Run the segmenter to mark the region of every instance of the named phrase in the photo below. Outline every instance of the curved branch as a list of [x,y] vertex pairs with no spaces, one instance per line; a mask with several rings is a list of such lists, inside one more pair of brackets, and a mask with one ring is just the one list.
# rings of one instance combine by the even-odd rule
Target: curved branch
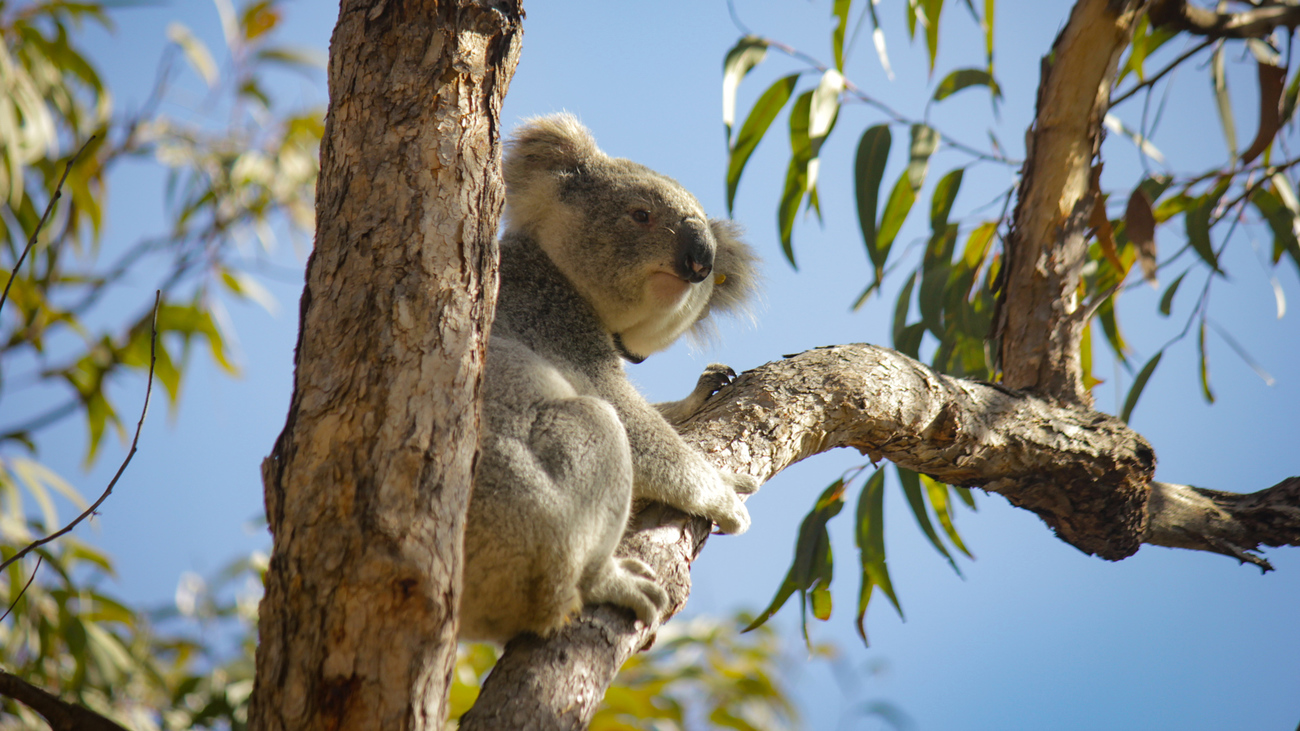
[[[1155,455],[1145,440],[1116,418],[1081,407],[1062,407],[1037,397],[988,384],[948,377],[892,350],[866,344],[818,348],[744,373],[677,427],[688,441],[699,446],[721,466],[766,480],[804,458],[839,447],[856,448],[875,461],[886,459],[952,484],[982,487],[1040,515],[1061,538],[1084,551],[1114,560],[1133,554],[1143,542],[1238,555],[1259,545],[1300,545],[1300,477],[1255,495],[1238,495],[1153,483]],[[461,721],[461,729],[584,729],[620,665],[654,636],[619,609],[587,606],[579,618],[548,640],[526,635],[512,641],[485,684],[478,703]],[[702,546],[710,525],[657,504],[638,510],[619,553],[639,557],[655,568],[672,599],[671,615],[680,609],[689,591],[689,565]],[[1200,502],[1184,497],[1175,507],[1172,495],[1194,495]]]
[[1169,28],[1211,38],[1263,38],[1279,27],[1295,28],[1300,22],[1300,6],[1290,5],[1272,5],[1239,12],[1219,12],[1193,5],[1184,0],[1155,0],[1147,13],[1153,26]]
[[82,706],[64,701],[58,697],[7,672],[0,670],[0,695],[6,696],[27,706],[43,717],[50,726],[53,731],[127,731],[123,727],[111,720]]

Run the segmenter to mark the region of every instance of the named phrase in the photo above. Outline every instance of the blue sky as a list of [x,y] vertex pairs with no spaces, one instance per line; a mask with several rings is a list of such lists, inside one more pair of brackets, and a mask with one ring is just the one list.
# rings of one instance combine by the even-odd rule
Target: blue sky
[[[811,628],[814,639],[837,643],[836,661],[802,659],[793,604],[775,619],[791,639],[794,686],[808,729],[874,728],[854,710],[870,700],[891,700],[922,729],[1291,729],[1300,718],[1300,560],[1294,550],[1267,553],[1278,570],[1266,576],[1225,557],[1148,547],[1119,564],[1088,557],[1056,539],[1039,519],[994,495],[978,494],[979,513],[960,512],[957,523],[977,561],[962,561],[960,579],[925,541],[895,487],[886,500],[889,566],[908,621],[878,598],[867,620],[873,646],[864,649],[852,629],[856,555],[847,518],[830,527],[840,565],[833,619]],[[80,532],[117,558],[120,594],[136,602],[169,602],[182,571],[211,572],[241,553],[270,546],[265,530],[250,525],[262,511],[258,464],[282,426],[290,392],[300,273],[267,282],[281,305],[273,315],[251,305],[230,304],[244,376],[231,380],[198,359],[185,384],[178,420],[170,420],[160,402],[147,422],[135,462],[91,528]],[[522,58],[502,115],[507,129],[529,116],[565,110],[579,115],[608,153],[631,158],[679,179],[715,215],[725,215],[725,149],[720,118],[721,58],[739,35],[723,2],[587,2],[528,5]],[[1287,263],[1274,270],[1293,310],[1279,321],[1267,275],[1248,237],[1230,247],[1225,263],[1231,281],[1215,285],[1212,314],[1277,380],[1268,387],[1218,338],[1210,338],[1210,360],[1218,404],[1203,403],[1192,339],[1169,351],[1132,419],[1159,455],[1158,479],[1250,492],[1300,471],[1295,451],[1300,430],[1300,282]],[[737,199],[736,216],[767,263],[765,303],[756,323],[726,326],[718,346],[694,352],[684,344],[629,371],[652,400],[679,398],[711,360],[744,369],[819,345],[863,341],[887,345],[897,281],[855,314],[848,307],[870,278],[851,197],[852,156],[861,130],[885,120],[868,106],[846,106],[821,156],[823,226],[801,219],[795,233],[798,273],[782,260],[774,219],[788,153],[783,115],[751,161]],[[785,573],[800,518],[827,483],[863,458],[852,452],[813,458],[775,478],[749,502],[755,525],[744,537],[713,537],[697,563],[688,616],[764,607]],[[1023,155],[1023,133],[1032,115],[1039,62],[1068,11],[1066,3],[1000,2],[995,66],[1006,97],[995,120],[983,91],[966,91],[931,109],[932,124],[965,142],[984,147],[989,127],[1014,157]],[[207,0],[123,10],[116,34],[90,33],[90,48],[107,73],[119,111],[139,107],[147,94],[169,19],[181,18],[221,56],[217,13]],[[921,117],[929,91],[922,44],[908,45],[898,1],[879,6],[897,79],[887,80],[865,34],[850,55],[846,75],[908,117]],[[1226,154],[1206,79],[1197,69],[1183,70],[1156,143],[1183,172],[1217,164]],[[104,246],[110,252],[160,228],[161,177],[142,163],[124,166],[115,182]],[[749,28],[829,59],[830,4],[736,2]],[[1159,292],[1136,286],[1118,304],[1139,365],[1182,326],[1200,273],[1190,278],[1170,320],[1155,315]],[[95,470],[82,473],[83,427],[74,424],[48,435],[41,456],[89,495],[107,481],[122,450],[110,443]],[[962,4],[947,10],[937,73],[983,63],[983,49]],[[300,1],[289,5],[285,40],[325,52],[337,12],[334,3]],[[1007,171],[985,163],[969,170],[954,212],[988,204],[1007,186]],[[1107,178],[1123,198],[1138,177],[1133,146],[1112,137],[1105,148]],[[772,79],[803,67],[773,52],[740,88],[740,116]],[[323,103],[326,83],[322,75],[282,80],[277,104]],[[1132,379],[1100,359],[1097,407],[1114,412]],[[1238,129],[1252,132],[1253,70],[1230,78],[1239,99]],[[966,159],[942,150],[931,162],[929,183]],[[923,235],[924,222],[909,221],[897,240],[901,247]],[[277,259],[297,271],[305,261],[286,241]],[[118,384],[125,412],[142,383]],[[889,183],[903,166],[898,127]],[[1164,252],[1182,245],[1174,230],[1160,235]],[[199,96],[202,83],[191,73],[181,84]],[[1254,244],[1267,252],[1272,240],[1255,231]],[[1120,113],[1135,122],[1137,105]]]

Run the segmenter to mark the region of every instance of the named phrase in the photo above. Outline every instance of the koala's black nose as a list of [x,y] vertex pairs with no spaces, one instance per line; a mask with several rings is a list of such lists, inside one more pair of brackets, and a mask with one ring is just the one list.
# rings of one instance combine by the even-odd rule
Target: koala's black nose
[[711,233],[704,222],[698,219],[688,218],[681,223],[677,233],[678,255],[676,266],[679,276],[692,283],[702,282],[711,273],[714,262],[715,244]]

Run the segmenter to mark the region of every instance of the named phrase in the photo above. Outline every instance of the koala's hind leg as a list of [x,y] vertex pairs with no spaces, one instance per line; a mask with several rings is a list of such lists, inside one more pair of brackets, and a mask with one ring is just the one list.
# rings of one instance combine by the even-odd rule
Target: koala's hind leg
[[505,640],[523,630],[545,635],[566,622],[583,604],[608,602],[633,609],[642,620],[653,624],[666,601],[664,592],[652,581],[649,568],[634,560],[613,558],[613,552],[624,531],[632,498],[632,463],[626,432],[614,409],[604,400],[583,396],[544,399],[524,423],[515,422],[516,433],[496,434],[485,442],[466,535],[466,577],[462,608],[462,638]]
[[649,625],[657,624],[668,597],[655,581],[651,568],[635,558],[615,558],[613,553],[624,532],[631,503],[633,474],[630,450],[622,423],[613,407],[601,399],[580,396],[551,402],[534,422],[529,444],[552,480],[557,502],[562,506],[553,516],[562,520],[558,528],[565,532],[565,551],[575,559],[582,572],[576,587],[584,604],[610,603],[632,609],[640,620]]

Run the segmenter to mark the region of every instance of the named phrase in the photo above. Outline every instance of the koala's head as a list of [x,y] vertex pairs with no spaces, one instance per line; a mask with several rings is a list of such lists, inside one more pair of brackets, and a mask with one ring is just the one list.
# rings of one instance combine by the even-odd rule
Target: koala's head
[[559,114],[527,121],[508,142],[504,170],[507,187],[506,230],[522,232],[537,242],[597,313],[605,327],[620,341],[625,355],[634,362],[667,347],[689,328],[702,335],[706,316],[714,309],[726,311],[742,308],[756,288],[756,260],[751,248],[740,239],[739,227],[729,221],[709,220],[696,198],[674,180],[629,160],[609,157],[598,148],[589,131],[571,115]]

